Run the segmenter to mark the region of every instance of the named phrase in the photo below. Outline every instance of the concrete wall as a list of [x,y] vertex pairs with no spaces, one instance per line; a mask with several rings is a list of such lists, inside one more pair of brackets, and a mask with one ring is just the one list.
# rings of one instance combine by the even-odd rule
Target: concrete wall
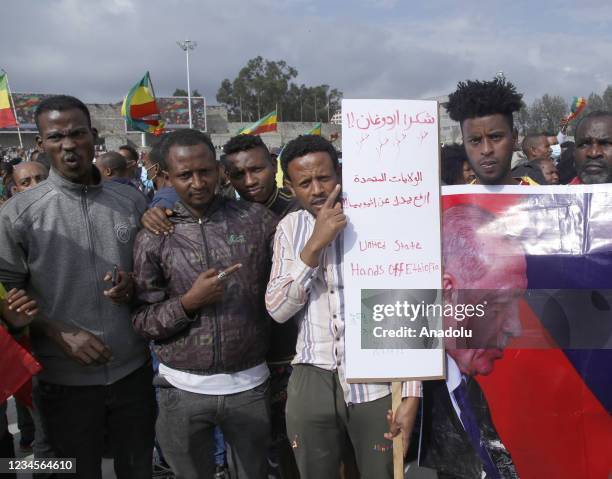
[[[279,122],[277,128],[277,132],[263,133],[261,137],[265,144],[270,148],[280,148],[291,140],[310,131],[317,124],[314,122]],[[228,122],[228,132],[224,134],[211,134],[214,145],[221,145],[227,142],[231,137],[236,135],[241,129],[249,126],[253,123],[247,122]],[[341,148],[341,125],[337,125],[322,123],[322,135],[329,139],[332,134],[337,133],[339,138],[333,143],[337,148]]]
[[[125,124],[120,112],[121,104],[88,104],[92,120],[92,124],[97,130],[106,150],[116,150],[120,145],[128,143],[137,148],[150,147],[156,143],[157,138],[149,134],[144,134],[144,146],[142,139],[142,134],[137,132],[126,132]],[[221,148],[231,137],[236,135],[240,129],[251,125],[253,123],[228,122],[227,111],[225,107],[219,106],[207,106],[207,129],[215,146]],[[265,133],[260,136],[269,148],[280,148],[290,140],[311,130],[315,126],[316,122],[280,122],[276,132]],[[341,125],[323,123],[322,128],[322,135],[329,139],[332,134],[338,134],[338,139],[333,143],[337,148],[341,148]],[[19,141],[16,133],[0,133],[0,146],[19,146]],[[36,132],[22,133],[24,147],[32,149],[35,145]]]

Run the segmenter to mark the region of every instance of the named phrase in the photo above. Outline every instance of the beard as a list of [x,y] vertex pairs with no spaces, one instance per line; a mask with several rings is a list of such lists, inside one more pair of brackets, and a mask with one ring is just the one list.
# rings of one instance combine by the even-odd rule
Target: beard
[[[583,184],[599,184],[608,183],[612,182],[612,172],[607,164],[604,162],[596,160],[593,160],[586,162],[578,172],[578,175]],[[592,165],[596,165],[602,168],[598,173],[589,173],[585,168]]]

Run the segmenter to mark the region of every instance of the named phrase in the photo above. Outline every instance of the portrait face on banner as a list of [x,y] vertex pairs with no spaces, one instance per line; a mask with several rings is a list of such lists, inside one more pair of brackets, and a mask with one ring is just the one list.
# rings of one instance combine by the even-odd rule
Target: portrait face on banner
[[[552,474],[561,477],[582,477],[608,474],[611,464],[604,450],[612,439],[612,428],[595,425],[609,424],[612,407],[612,373],[608,365],[612,359],[612,332],[610,318],[612,300],[612,186],[579,187],[574,192],[546,187],[504,187],[494,194],[484,188],[444,187],[442,199],[443,243],[448,243],[444,260],[445,293],[451,301],[473,303],[487,302],[490,307],[485,317],[499,319],[485,322],[470,321],[474,336],[462,343],[448,343],[447,353],[455,362],[463,375],[475,377],[484,395],[497,433],[508,450],[520,476],[535,477]],[[475,218],[468,218],[472,228],[456,229],[444,218],[458,208],[485,212],[483,223],[474,227]],[[567,434],[567,430],[582,431],[580,437]],[[590,145],[593,152],[602,147]],[[504,294],[514,289],[517,294]],[[479,246],[470,249],[471,242]]]

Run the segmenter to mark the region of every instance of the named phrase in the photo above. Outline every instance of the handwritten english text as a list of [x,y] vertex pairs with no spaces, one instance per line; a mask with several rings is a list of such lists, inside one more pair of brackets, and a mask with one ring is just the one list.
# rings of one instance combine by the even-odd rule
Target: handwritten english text
[[[396,239],[391,246],[391,250],[396,252],[400,251],[421,250],[423,249],[421,243],[418,241],[411,240],[409,241],[404,241]],[[378,240],[359,240],[359,251],[376,250],[387,250],[387,242],[384,240]]]
[[400,262],[390,263],[386,265],[382,264],[367,265],[367,266],[351,262],[351,276],[362,277],[376,277],[385,275],[393,277],[412,276],[410,275],[435,273],[440,271],[440,264],[430,261],[428,262],[417,262],[413,263],[405,262]]

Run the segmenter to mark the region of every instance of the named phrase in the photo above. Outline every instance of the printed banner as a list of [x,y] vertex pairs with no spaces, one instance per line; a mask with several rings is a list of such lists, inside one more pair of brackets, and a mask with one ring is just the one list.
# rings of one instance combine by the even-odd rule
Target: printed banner
[[[460,297],[464,288],[490,288],[498,291],[488,296],[487,327],[498,346],[485,349],[447,349],[448,381],[429,381],[425,383],[419,464],[444,472],[467,478],[484,466],[495,468],[501,477],[605,478],[612,470],[612,303],[612,185],[587,186],[507,187],[456,186],[443,188],[442,219],[445,288]],[[481,444],[472,447],[473,424]]]

